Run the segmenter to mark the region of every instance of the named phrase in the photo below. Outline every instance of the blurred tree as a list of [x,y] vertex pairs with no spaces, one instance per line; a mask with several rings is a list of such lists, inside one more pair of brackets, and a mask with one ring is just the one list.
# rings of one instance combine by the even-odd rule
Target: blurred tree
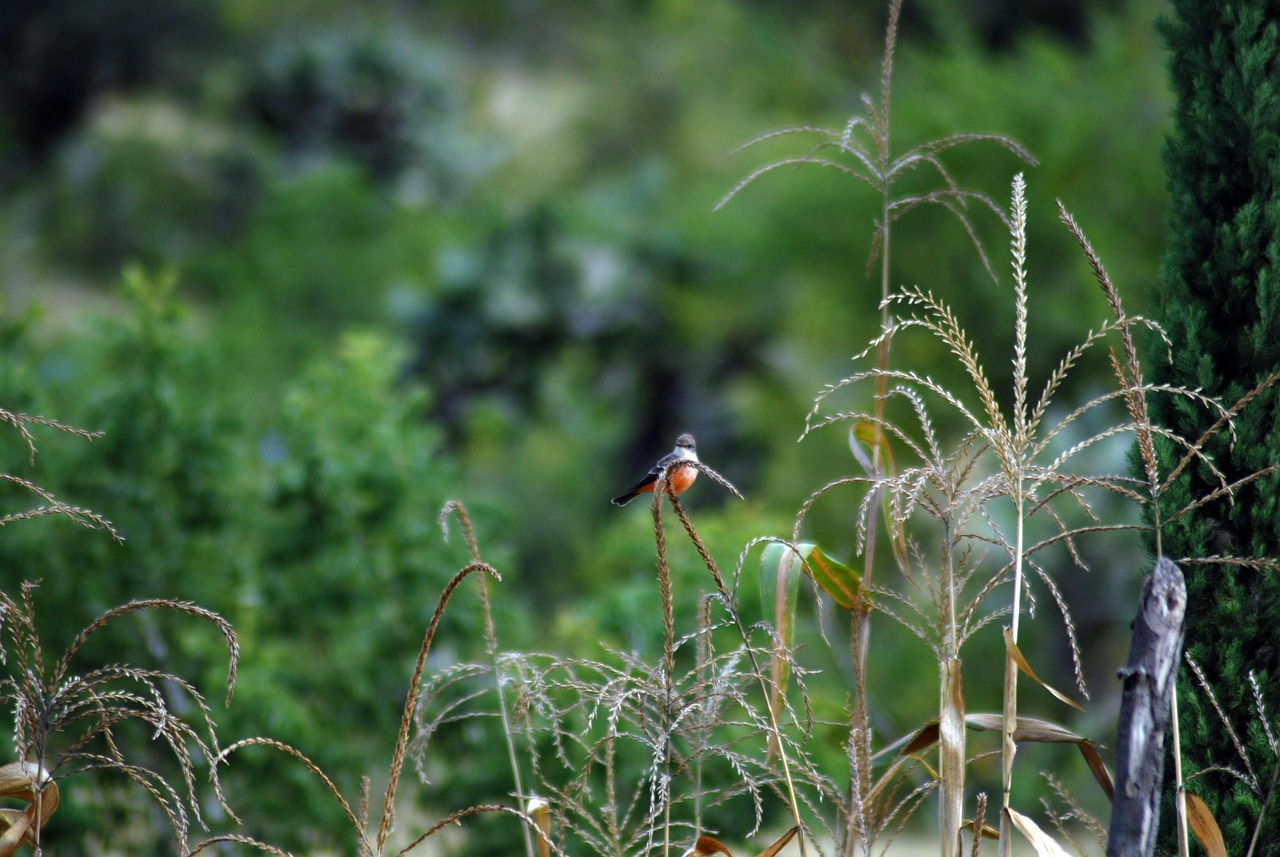
[[254,65],[241,98],[246,115],[276,139],[292,159],[303,163],[338,155],[360,165],[379,181],[390,182],[412,167],[433,197],[454,195],[476,147],[468,146],[461,124],[463,93],[456,65],[439,50],[420,41],[360,30],[332,29],[301,38],[294,32],[284,34],[266,49]]
[[[1156,313],[1172,341],[1173,363],[1164,363],[1165,344],[1153,343],[1158,382],[1198,389],[1231,404],[1280,367],[1280,79],[1280,25],[1268,0],[1223,5],[1179,0],[1163,29],[1173,55],[1169,64],[1177,97],[1176,131],[1167,144],[1165,158],[1172,198]],[[1225,725],[1187,670],[1180,672],[1179,701],[1185,773],[1211,768],[1191,786],[1213,812],[1224,833],[1228,853],[1280,854],[1280,801],[1276,793],[1280,756],[1260,719],[1248,675],[1255,674],[1271,724],[1280,712],[1280,577],[1273,571],[1193,562],[1185,566],[1188,591],[1185,651],[1199,662],[1232,727],[1243,739],[1248,762],[1241,760]],[[1228,555],[1274,558],[1280,556],[1280,477],[1272,475],[1202,507],[1165,528],[1162,547],[1167,556],[1201,558]],[[1235,417],[1235,434],[1217,433],[1204,448],[1229,483],[1280,461],[1280,389],[1272,386]],[[1199,438],[1216,416],[1185,399],[1156,399],[1155,419],[1184,438]],[[1215,490],[1220,483],[1203,463],[1190,467],[1163,504],[1171,511]],[[1248,845],[1257,825],[1262,852]],[[1248,765],[1248,777],[1226,770]],[[1166,813],[1166,842],[1174,829]],[[1182,449],[1165,450],[1176,461]]]
[[[950,25],[962,20],[979,34],[987,48],[1000,51],[1013,50],[1029,33],[1042,32],[1051,33],[1055,39],[1083,46],[1090,40],[1090,17],[1105,5],[1092,0],[971,0],[962,4],[949,0],[926,0],[920,4],[907,4],[904,9],[908,34],[917,28],[936,33],[943,32]],[[1113,10],[1122,4],[1105,4]]]
[[38,198],[40,242],[46,255],[64,268],[104,279],[114,276],[129,261],[151,266],[177,266],[238,236],[252,214],[272,166],[259,141],[189,112],[179,102],[139,98],[105,103],[92,118],[66,138],[45,174]]
[[77,124],[95,98],[103,93],[137,88],[165,79],[171,85],[197,66],[191,60],[195,49],[219,41],[221,30],[209,4],[194,0],[7,0],[0,9],[0,104],[24,155],[41,161],[60,138]]

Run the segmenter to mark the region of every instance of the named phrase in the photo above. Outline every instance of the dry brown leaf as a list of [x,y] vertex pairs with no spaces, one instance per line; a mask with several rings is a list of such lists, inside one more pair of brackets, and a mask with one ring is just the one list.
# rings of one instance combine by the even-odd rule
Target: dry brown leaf
[[899,757],[907,757],[919,752],[931,746],[937,742],[939,733],[939,721],[935,718],[922,725],[898,752]]
[[[1017,717],[1014,740],[1018,742],[1045,743],[1077,743],[1088,740],[1064,727],[1046,720],[1028,717]],[[988,712],[974,712],[966,715],[966,723],[970,728],[988,731],[1001,731],[1003,719],[1001,714]]]
[[27,810],[0,809],[0,824],[7,828],[0,838],[0,857],[10,857],[24,844],[34,848],[35,841],[31,825],[33,812],[31,808]]
[[1086,739],[1080,741],[1077,745],[1088,766],[1109,800],[1114,800],[1114,785],[1112,777],[1102,757],[1098,747],[1094,742]]
[[13,762],[0,767],[0,796],[15,798],[31,803],[35,803],[35,792],[34,788],[38,775],[43,783],[40,792],[41,815],[40,824],[44,825],[59,805],[60,797],[58,786],[46,771],[39,775],[40,768],[33,762]]
[[[1014,737],[1015,742],[1050,743],[1075,743],[1097,781],[1110,801],[1114,794],[1113,779],[1096,743],[1060,725],[1039,718],[1018,717]],[[966,721],[970,728],[988,731],[999,731],[1002,726],[1002,717],[999,713],[975,712],[966,715]]]
[[757,857],[774,857],[799,833],[800,827],[792,827],[770,846],[760,853]]
[[544,799],[534,797],[527,802],[527,813],[534,821],[542,835],[536,837],[539,857],[549,857],[549,842],[551,829],[550,806]]
[[[33,763],[15,762],[0,767],[0,796],[23,800],[33,805],[24,810],[9,808],[0,809],[0,829],[4,830],[0,838],[0,857],[9,857],[24,845],[35,848],[35,832],[46,823],[59,805],[59,790],[48,774]],[[37,797],[36,788],[37,781],[40,785],[38,801],[40,812],[39,822],[35,823]]]
[[1228,857],[1222,834],[1211,812],[1203,800],[1191,792],[1185,792],[1188,821],[1194,836],[1210,857]]
[[1070,857],[1069,853],[1040,828],[1032,819],[1008,807],[1006,811],[1013,824],[1031,845],[1039,857]]
[[[983,839],[998,840],[999,836],[999,831],[995,828],[984,823],[981,827],[981,835]],[[971,819],[964,821],[963,828],[971,833],[974,833],[975,824],[974,820]]]
[[1017,664],[1020,670],[1056,698],[1079,711],[1085,711],[1080,705],[1039,678],[1032,669],[1015,642],[1013,641],[1011,628],[1006,627],[1003,632],[1007,650]]

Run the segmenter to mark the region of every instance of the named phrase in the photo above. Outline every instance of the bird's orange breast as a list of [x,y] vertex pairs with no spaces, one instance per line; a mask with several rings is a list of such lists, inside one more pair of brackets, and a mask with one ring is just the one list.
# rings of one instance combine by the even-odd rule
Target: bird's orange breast
[[669,470],[668,479],[672,492],[678,495],[687,489],[694,483],[698,472],[697,468],[691,465],[677,465],[672,466]]

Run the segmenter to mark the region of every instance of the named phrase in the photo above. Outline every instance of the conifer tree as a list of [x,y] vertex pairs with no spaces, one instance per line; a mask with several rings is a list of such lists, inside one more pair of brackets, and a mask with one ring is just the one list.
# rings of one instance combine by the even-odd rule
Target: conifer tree
[[[1157,381],[1201,390],[1230,406],[1280,367],[1280,21],[1274,0],[1175,0],[1173,13],[1161,26],[1171,50],[1171,75],[1177,101],[1174,132],[1164,152],[1171,195],[1167,239],[1153,311],[1172,341],[1172,363],[1166,363],[1163,342],[1150,355]],[[1280,854],[1280,762],[1273,744],[1280,717],[1280,571],[1222,563],[1184,563],[1188,593],[1185,650],[1198,662],[1243,745],[1245,762],[1207,696],[1184,665],[1178,685],[1184,776],[1212,766],[1228,766],[1240,776],[1219,769],[1192,780],[1189,788],[1206,802],[1223,830],[1229,854]],[[1171,558],[1254,557],[1280,559],[1280,479],[1273,475],[1239,488],[1233,500],[1221,498],[1163,527],[1163,553]],[[1205,449],[1230,483],[1280,461],[1280,388],[1270,387],[1237,415],[1235,441],[1222,432]],[[1212,425],[1215,417],[1187,400],[1152,401],[1155,421],[1193,441]],[[1221,485],[1205,465],[1190,468],[1162,501],[1162,519]],[[1250,677],[1252,671],[1264,702],[1271,735],[1263,727]],[[1166,844],[1174,829],[1167,813],[1161,831]],[[1166,444],[1167,462],[1183,453]]]

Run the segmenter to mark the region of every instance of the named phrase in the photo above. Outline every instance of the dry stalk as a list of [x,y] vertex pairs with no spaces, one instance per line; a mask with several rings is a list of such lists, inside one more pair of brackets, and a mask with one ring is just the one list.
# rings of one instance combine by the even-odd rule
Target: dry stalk
[[383,802],[382,813],[375,844],[377,854],[381,854],[391,827],[396,792],[403,765],[415,708],[417,704],[427,657],[446,606],[451,595],[466,577],[474,572],[491,575],[500,581],[501,577],[491,566],[484,563],[472,563],[458,572],[445,587],[426,631],[410,683],[391,764],[388,783]]
[[[892,224],[909,211],[924,205],[940,206],[954,216],[969,237],[986,270],[995,281],[995,273],[967,212],[973,202],[1005,219],[1001,207],[985,194],[961,188],[940,159],[946,151],[975,142],[995,143],[1031,165],[1036,162],[1029,152],[1011,139],[997,135],[957,134],[920,144],[896,156],[891,147],[891,88],[902,0],[890,0],[886,27],[878,99],[863,96],[864,113],[853,116],[841,132],[807,126],[763,134],[740,148],[787,134],[817,136],[818,142],[803,156],[780,159],[752,172],[719,201],[717,209],[762,176],[784,166],[811,165],[837,171],[872,189],[879,196],[879,216],[875,223],[866,265],[869,276],[877,259],[880,263],[880,336],[875,345],[875,408],[869,418],[871,451],[865,462],[870,488],[859,518],[863,586],[875,589],[881,484],[886,477],[884,453],[885,402],[889,392],[890,333],[894,324],[890,311],[890,257]],[[866,708],[871,611],[859,609],[851,617],[851,654],[854,676],[852,733],[862,737],[853,746],[858,758],[853,770],[858,776],[869,777],[871,748],[869,713]],[[940,185],[936,189],[903,196],[894,196],[898,180],[919,166],[934,172]],[[868,793],[870,780],[849,787],[849,816],[865,815],[864,808],[852,806],[854,795]],[[895,557],[900,565],[904,560],[895,538]],[[843,851],[849,853],[854,843],[845,841]]]
[[[777,714],[770,702],[769,685],[754,651],[749,644],[749,634],[737,608],[737,603],[718,567],[669,484],[669,474],[664,472],[655,487],[655,531],[659,545],[659,553],[665,563],[665,541],[659,512],[661,496],[667,496],[715,584],[723,606],[729,614],[741,637],[751,665],[751,669],[762,695],[768,716],[771,734],[776,737],[785,782],[787,802],[797,828],[804,830],[791,771],[791,765],[785,746]],[[714,471],[699,463],[694,466],[712,476],[714,480],[728,488],[737,496],[741,497],[740,493]],[[806,853],[805,836],[802,831],[799,835],[801,857]],[[664,599],[669,598],[671,593],[665,592]],[[682,462],[679,466],[691,466]]]
[[[488,575],[482,574],[477,577],[478,588],[483,617],[487,650],[492,666],[501,722],[518,805],[524,805],[528,797],[525,793],[514,741],[514,732],[508,706],[499,656],[499,650],[490,601]],[[481,556],[471,519],[464,505],[457,500],[448,500],[439,514],[439,522],[447,542],[448,536],[448,516],[452,513],[458,518],[468,547],[472,565],[483,562]],[[534,837],[527,825],[522,825],[521,829],[527,857],[534,857]]]

